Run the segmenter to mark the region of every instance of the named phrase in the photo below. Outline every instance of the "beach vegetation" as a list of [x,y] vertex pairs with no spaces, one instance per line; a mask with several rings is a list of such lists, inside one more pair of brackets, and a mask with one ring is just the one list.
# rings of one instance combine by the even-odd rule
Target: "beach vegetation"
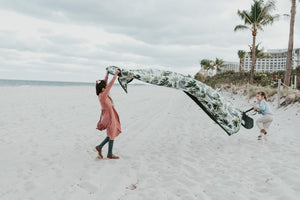
[[237,54],[239,58],[239,72],[243,71],[242,70],[242,60],[245,56],[246,55],[246,51],[242,50],[238,50]]

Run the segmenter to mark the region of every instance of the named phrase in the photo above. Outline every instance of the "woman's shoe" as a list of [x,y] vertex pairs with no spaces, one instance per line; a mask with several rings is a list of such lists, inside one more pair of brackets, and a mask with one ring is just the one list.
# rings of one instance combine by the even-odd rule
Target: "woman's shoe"
[[267,133],[265,129],[261,129],[261,131],[260,132],[266,135]]
[[119,159],[119,157],[112,154],[113,155],[107,155],[107,158],[112,159]]
[[258,137],[258,140],[261,140],[262,138],[262,136],[260,134]]
[[113,154],[112,152],[114,140],[109,140],[109,146],[108,151],[107,158],[112,159],[119,159],[119,157],[114,155]]
[[102,150],[99,146],[96,146],[94,150],[95,152],[99,152],[98,153],[99,158],[103,159]]

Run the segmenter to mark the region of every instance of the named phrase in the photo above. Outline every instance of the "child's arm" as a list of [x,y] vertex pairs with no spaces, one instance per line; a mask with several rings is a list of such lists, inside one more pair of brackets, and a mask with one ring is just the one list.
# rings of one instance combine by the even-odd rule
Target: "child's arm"
[[266,102],[265,101],[261,101],[259,105],[258,112],[261,113],[266,109]]
[[107,83],[109,72],[108,74],[108,70],[106,74],[104,81],[105,79],[106,84]]
[[107,86],[102,95],[103,96],[107,96],[116,79],[118,75],[119,72],[118,69],[113,78]]

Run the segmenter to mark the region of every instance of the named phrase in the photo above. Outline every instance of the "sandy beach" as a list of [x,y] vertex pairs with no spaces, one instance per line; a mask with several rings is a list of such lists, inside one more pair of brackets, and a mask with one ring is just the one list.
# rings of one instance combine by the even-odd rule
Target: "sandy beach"
[[[242,129],[236,134],[230,137],[204,113],[187,95],[180,91],[161,87],[147,86],[129,86],[127,95],[118,85],[112,88],[111,95],[121,120],[122,134],[115,139],[114,154],[120,156],[120,160],[97,159],[97,154],[92,149],[103,140],[107,133],[96,130],[96,125],[100,115],[101,108],[96,96],[94,87],[85,86],[63,87],[34,86],[26,87],[0,87],[0,200],[64,200],[68,199],[77,200],[87,199],[108,200],[172,199],[197,200],[251,200],[261,199],[295,200],[300,198],[300,104],[294,104],[278,109],[271,103],[275,116],[267,138],[261,141],[257,140],[258,130],[256,126],[250,130]],[[228,94],[224,94],[238,107],[245,110],[254,105],[252,99],[249,105],[244,96],[236,95],[231,98]],[[136,185],[135,191],[127,188],[132,184]],[[106,155],[107,145],[102,152]]]

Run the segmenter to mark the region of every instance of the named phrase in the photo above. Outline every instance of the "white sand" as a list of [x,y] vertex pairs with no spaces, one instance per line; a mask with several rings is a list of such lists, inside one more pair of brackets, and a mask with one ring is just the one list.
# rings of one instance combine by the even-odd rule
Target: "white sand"
[[[167,88],[143,86],[129,86],[129,94],[125,94],[119,87],[113,87],[111,94],[120,117],[123,132],[115,141],[114,154],[121,156],[121,160],[96,159],[97,154],[91,150],[105,138],[105,132],[100,132],[95,129],[100,113],[100,106],[93,87],[0,87],[0,200],[54,200],[64,200],[103,199],[107,200],[124,199],[136,200],[145,199],[182,199],[186,200],[199,199],[212,200],[273,199],[300,199],[300,105],[296,104],[279,110],[274,108],[275,120],[271,127],[267,141],[256,141],[258,133],[257,126],[250,130],[243,129],[235,135],[229,136],[217,125],[183,92]],[[251,106],[237,95],[234,102],[246,109]],[[134,191],[125,188],[135,183],[137,187]],[[106,155],[107,145],[103,150]]]

